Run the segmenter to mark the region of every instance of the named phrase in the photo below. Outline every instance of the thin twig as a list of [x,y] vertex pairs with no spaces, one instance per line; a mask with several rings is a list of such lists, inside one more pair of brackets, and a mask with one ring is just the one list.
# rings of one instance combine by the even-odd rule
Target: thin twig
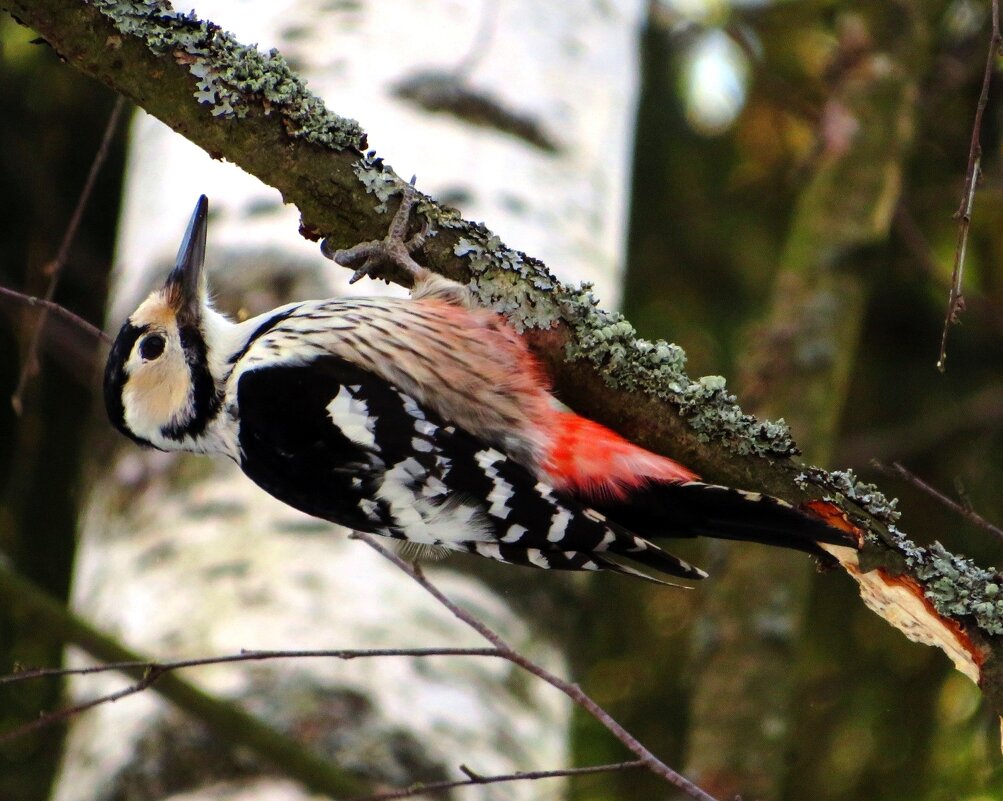
[[[939,289],[950,292],[950,285],[948,280],[940,275],[940,267],[930,245],[910,210],[904,202],[900,202],[896,207],[893,218],[893,228],[901,239],[912,259],[911,265],[917,267],[923,279],[935,285]],[[999,331],[1003,333],[1003,310],[988,300],[984,294],[979,292],[972,293],[971,287],[965,297],[965,309],[972,309]]]
[[[92,162],[89,172],[63,237],[55,259],[45,266],[44,270],[49,276],[49,282],[44,298],[47,304],[52,302],[61,276],[80,225],[83,213],[90,198],[98,175],[105,162],[125,104],[125,98],[119,95],[109,117],[101,142]],[[19,417],[23,411],[23,395],[29,380],[37,371],[39,345],[50,307],[43,303],[43,310],[37,321],[27,348],[17,386],[11,398],[12,407]]]
[[716,801],[714,797],[674,770],[660,760],[577,685],[566,681],[525,657],[510,646],[495,632],[480,620],[453,602],[434,585],[426,579],[418,567],[405,561],[382,546],[372,536],[355,531],[351,536],[364,542],[394,564],[413,579],[461,621],[476,631],[496,648],[501,656],[556,688],[589,713],[631,751],[639,757],[641,762],[652,772],[672,784],[697,801]]
[[444,781],[432,783],[416,784],[403,789],[390,791],[351,800],[352,801],[392,801],[417,795],[475,785],[482,785],[506,782],[576,776],[614,772],[644,767],[645,763],[641,760],[558,770],[523,772],[508,774],[485,776],[477,774],[462,764],[459,769],[469,778],[462,780]]
[[893,462],[890,467],[874,459],[872,465],[886,475],[900,477],[970,522],[986,531],[1003,541],[1003,530],[990,522],[977,513],[969,506],[955,501],[921,479],[898,462]]
[[155,667],[145,674],[139,681],[118,691],[101,696],[73,705],[42,714],[37,718],[27,723],[0,734],[0,745],[27,735],[33,732],[62,721],[95,707],[106,703],[110,703],[140,692],[153,685],[167,671],[159,670]]
[[68,309],[54,302],[26,294],[4,287],[0,286],[0,296],[9,298],[21,304],[42,308],[45,312],[57,315],[85,332],[90,336],[104,343],[110,345],[112,341],[112,337],[102,330]]
[[165,672],[200,666],[252,661],[261,661],[296,658],[334,658],[347,661],[352,659],[399,656],[409,657],[456,656],[473,656],[502,657],[496,648],[485,648],[429,647],[424,648],[368,649],[282,650],[243,650],[237,654],[159,662],[141,661],[115,662],[76,668],[47,668],[22,670],[0,677],[0,685],[11,684],[34,679],[143,669]]
[[992,30],[981,90],[974,119],[964,187],[959,208],[955,215],[959,220],[959,227],[952,278],[937,364],[937,369],[943,373],[946,369],[946,351],[948,334],[951,326],[958,323],[964,308],[964,296],[962,290],[962,279],[976,185],[980,176],[982,119],[987,103],[993,67],[1003,38],[1000,32],[998,0],[992,0]]
[[43,714],[33,721],[0,734],[0,744],[11,741],[47,726],[52,725],[101,704],[113,702],[148,689],[161,677],[176,670],[216,664],[294,658],[335,658],[345,660],[392,656],[422,657],[441,656],[481,656],[507,658],[495,648],[414,648],[410,649],[277,650],[264,650],[246,651],[236,654],[165,662],[125,661],[81,668],[50,668],[18,671],[0,678],[0,685],[45,677],[92,674],[112,671],[145,670],[141,679],[123,689],[74,705]]

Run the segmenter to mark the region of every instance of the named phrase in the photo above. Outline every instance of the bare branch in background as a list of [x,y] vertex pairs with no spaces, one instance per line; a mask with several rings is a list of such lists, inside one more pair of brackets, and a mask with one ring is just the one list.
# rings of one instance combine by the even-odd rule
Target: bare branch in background
[[43,272],[49,276],[49,283],[42,304],[42,312],[39,316],[29,342],[16,388],[11,398],[12,407],[19,417],[23,411],[23,395],[29,379],[38,372],[38,354],[41,337],[62,272],[65,267],[71,247],[75,239],[84,211],[92,193],[97,177],[105,162],[126,101],[124,97],[119,95],[108,119],[101,142],[93,160],[86,180],[66,229],[55,259],[44,267]]
[[161,662],[134,661],[116,662],[77,668],[22,669],[10,674],[0,677],[0,685],[11,684],[47,677],[96,674],[137,669],[165,673],[171,671],[194,667],[241,662],[301,658],[328,658],[344,660],[393,656],[416,657],[445,656],[477,656],[500,657],[500,652],[494,648],[481,648],[429,647],[427,648],[377,649],[247,650],[236,654]]
[[[572,688],[581,698],[587,698],[576,685],[567,684],[515,651],[483,623],[451,602],[418,571],[363,535],[355,535],[364,540],[414,579],[455,615],[491,641],[494,647],[480,648],[439,647],[386,649],[265,650],[243,651],[236,654],[161,662],[130,660],[77,668],[29,669],[0,677],[0,686],[53,676],[88,675],[117,671],[124,672],[142,670],[143,674],[139,680],[117,691],[42,715],[38,719],[0,735],[0,744],[13,740],[102,704],[117,701],[152,687],[164,676],[178,670],[217,664],[284,659],[329,658],[348,660],[360,658],[397,657],[474,656],[501,658],[520,666],[574,698],[565,688]],[[384,801],[466,786],[591,774],[645,767],[653,770],[652,761],[661,765],[654,757],[642,759],[603,765],[558,770],[525,772],[484,777],[462,765],[460,769],[468,779],[417,785],[361,798],[355,801]],[[698,790],[696,794],[687,789],[688,781],[679,776],[682,783],[677,783],[688,795],[701,801],[715,801],[712,797]],[[603,710],[598,711],[616,726]],[[637,743],[628,733],[627,738]]]
[[112,338],[105,332],[68,309],[50,300],[39,298],[0,286],[0,297],[5,297],[21,304],[41,308],[45,314],[52,313],[62,318],[88,335],[107,345],[111,344]]
[[180,669],[227,663],[297,658],[335,658],[343,660],[392,656],[420,657],[439,656],[484,656],[505,658],[504,654],[493,648],[414,648],[410,649],[367,649],[246,651],[236,654],[162,662],[132,660],[79,668],[51,668],[20,670],[0,678],[0,685],[12,684],[35,679],[58,676],[87,675],[117,671],[144,670],[141,679],[126,688],[69,707],[42,714],[34,721],[0,734],[0,744],[17,739],[29,733],[64,720],[103,703],[113,702],[145,690],[155,684],[162,676]]
[[481,776],[462,764],[458,769],[470,778],[465,780],[447,781],[415,785],[403,789],[350,800],[353,801],[392,801],[396,799],[407,798],[426,793],[453,789],[463,787],[507,782],[588,775],[614,772],[645,767],[643,760],[625,762],[559,770],[524,772],[491,776]]
[[1003,530],[990,522],[974,511],[968,504],[955,501],[921,479],[898,462],[894,462],[890,467],[874,459],[871,464],[885,475],[901,478],[973,524],[986,531],[1003,541]]
[[960,205],[955,215],[959,220],[959,228],[947,310],[945,318],[937,364],[937,369],[943,373],[946,369],[946,351],[948,334],[951,326],[960,322],[960,316],[966,307],[962,288],[963,272],[975,192],[980,175],[980,167],[982,152],[980,140],[983,114],[988,103],[988,96],[993,66],[1003,40],[1000,32],[998,0],[992,0],[992,30],[985,68],[983,82],[974,120],[965,182]]

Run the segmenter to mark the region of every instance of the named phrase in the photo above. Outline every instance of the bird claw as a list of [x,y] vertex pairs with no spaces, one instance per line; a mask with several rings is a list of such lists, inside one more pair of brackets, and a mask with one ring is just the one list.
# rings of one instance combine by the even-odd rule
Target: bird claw
[[[364,277],[368,275],[372,276],[380,265],[379,260],[369,256],[362,265],[355,270],[349,280],[350,285],[355,283]],[[351,264],[344,264],[336,259],[337,263],[347,266],[351,266]]]
[[419,232],[409,239],[405,239],[411,212],[418,196],[414,188],[415,176],[405,187],[400,204],[389,227],[387,235],[383,239],[360,243],[350,248],[331,251],[322,244],[322,252],[341,266],[356,268],[348,282],[353,284],[365,276],[376,277],[380,270],[389,266],[396,266],[408,272],[415,281],[427,271],[410,256],[423,246],[429,233],[429,225],[427,220]]

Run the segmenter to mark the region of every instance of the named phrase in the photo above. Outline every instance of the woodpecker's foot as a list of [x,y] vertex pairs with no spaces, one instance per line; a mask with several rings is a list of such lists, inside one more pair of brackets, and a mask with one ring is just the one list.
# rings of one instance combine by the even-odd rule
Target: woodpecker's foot
[[417,263],[410,255],[422,247],[427,239],[428,229],[427,222],[419,233],[409,239],[405,239],[411,210],[417,199],[417,193],[414,188],[415,176],[405,188],[399,208],[392,221],[385,239],[360,243],[350,248],[337,250],[332,253],[322,248],[324,254],[340,265],[356,269],[348,283],[354,283],[367,275],[375,277],[387,266],[397,266],[411,274],[416,284],[427,278],[429,271]]

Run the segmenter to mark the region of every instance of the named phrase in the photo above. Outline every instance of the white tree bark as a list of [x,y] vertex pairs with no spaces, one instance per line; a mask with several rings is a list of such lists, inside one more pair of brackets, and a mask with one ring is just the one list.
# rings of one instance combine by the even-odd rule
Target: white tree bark
[[[636,80],[635,38],[642,12],[640,0],[605,5],[584,1],[542,5],[528,0],[329,3],[325,2],[200,2],[198,13],[264,48],[277,46],[337,113],[357,117],[370,132],[370,144],[402,174],[418,173],[420,189],[458,205],[465,216],[484,219],[507,243],[544,259],[561,278],[593,280],[607,305],[617,299]],[[77,609],[142,652],[168,659],[267,648],[347,648],[483,645],[408,578],[341,531],[282,506],[257,489],[231,464],[146,452],[124,444],[113,467],[98,479],[83,524],[74,593]],[[415,766],[453,778],[462,762],[482,774],[559,767],[567,763],[568,704],[538,682],[511,680],[512,667],[495,659],[393,659],[344,661],[296,661],[199,669],[187,677],[305,739],[310,748],[397,785],[411,783]],[[316,246],[298,237],[295,209],[283,207],[277,193],[228,164],[216,162],[154,120],[141,115],[133,130],[109,327],[117,326],[151,287],[162,282],[197,194],[211,197],[208,267],[219,305],[233,313],[256,313],[288,299],[345,293],[347,272],[322,259]],[[149,692],[80,716],[72,726],[56,799],[128,797],[157,798],[303,798],[306,793],[238,754],[215,755],[208,738]],[[448,561],[434,569],[434,580],[534,658],[563,673],[562,659],[481,582],[451,571]],[[466,790],[469,798],[538,798],[540,787],[528,784]],[[122,680],[90,677],[75,686],[82,696],[110,690]],[[412,100],[421,86],[425,106],[454,104],[461,114],[430,110]],[[371,294],[388,291],[382,284],[362,283],[350,291]]]

